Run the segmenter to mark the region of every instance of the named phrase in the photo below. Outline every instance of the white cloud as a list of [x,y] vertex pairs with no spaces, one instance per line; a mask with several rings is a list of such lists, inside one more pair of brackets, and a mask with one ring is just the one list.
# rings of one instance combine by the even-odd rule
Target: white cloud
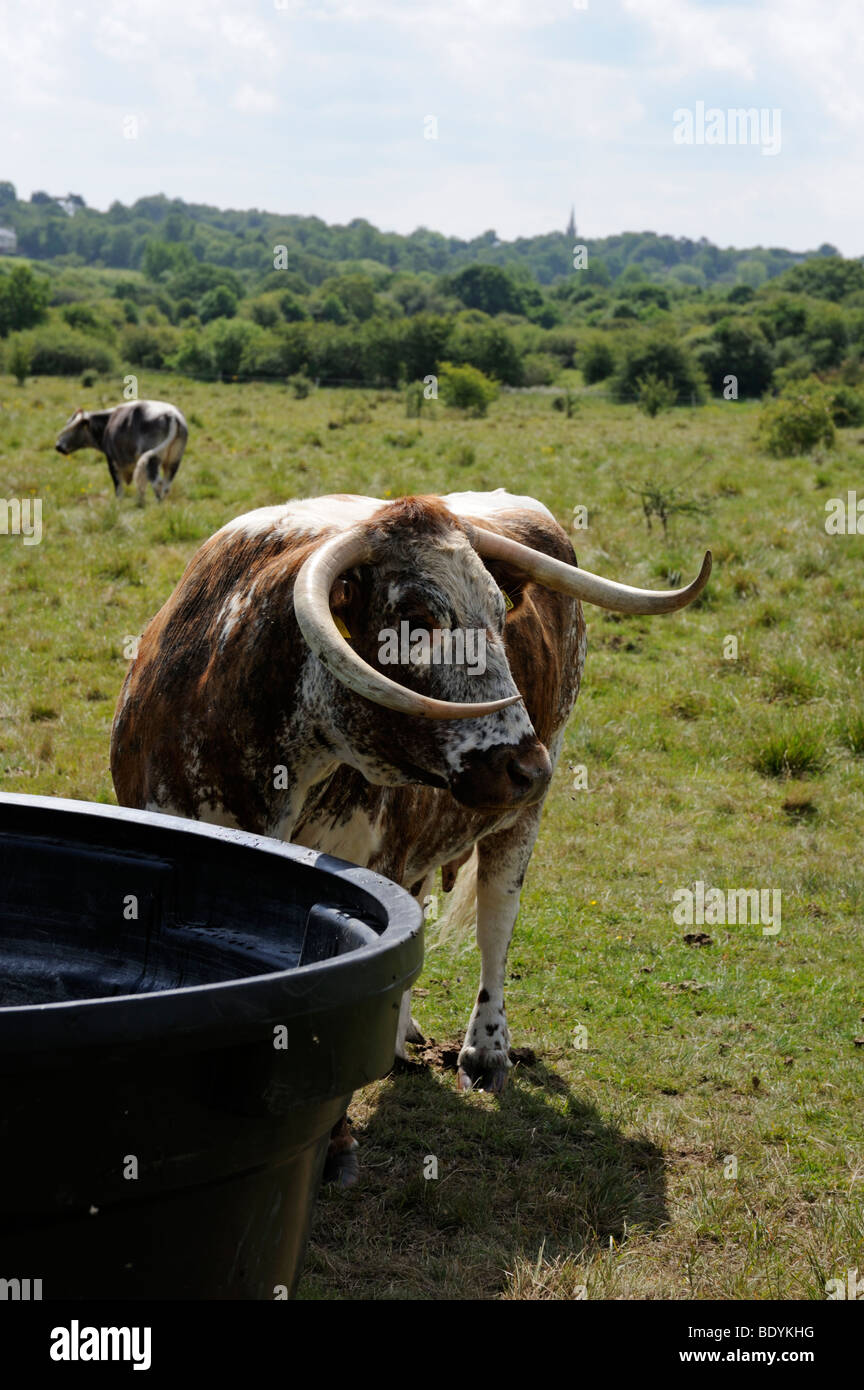
[[726,72],[748,80],[754,78],[753,40],[759,24],[758,18],[754,21],[754,6],[724,6],[707,9],[686,0],[623,0],[623,10],[648,26],[653,35],[658,57],[671,59],[675,77],[700,71]]
[[231,104],[234,110],[251,114],[274,114],[279,108],[279,102],[277,96],[273,93],[249,84],[244,84],[235,91]]
[[[572,200],[585,235],[636,227],[745,242],[812,244],[831,239],[850,251],[864,250],[864,186],[855,173],[858,126],[864,116],[864,29],[856,0],[592,0],[583,12],[569,0],[280,0],[251,6],[240,0],[77,0],[68,8],[58,0],[0,0],[0,178],[13,178],[21,188],[72,186],[97,206],[155,191],[228,206],[257,205],[346,221],[357,214],[402,231],[420,223],[465,236],[492,226],[508,237],[562,225]],[[783,153],[778,160],[749,160],[750,151],[672,150],[671,111],[701,98],[711,105],[783,106]],[[141,117],[141,139],[122,141],[119,122],[128,111]],[[422,120],[429,112],[439,118],[439,140],[423,141]]]

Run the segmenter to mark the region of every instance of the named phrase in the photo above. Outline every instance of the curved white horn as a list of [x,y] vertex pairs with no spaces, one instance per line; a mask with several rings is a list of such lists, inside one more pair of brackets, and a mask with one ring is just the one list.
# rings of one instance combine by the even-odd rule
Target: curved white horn
[[607,609],[634,614],[656,614],[674,611],[688,605],[702,592],[710,574],[712,565],[711,552],[707,550],[699,573],[693,582],[684,588],[669,590],[645,590],[614,582],[485,529],[472,521],[474,546],[480,557],[508,562],[544,586]]
[[366,663],[353,649],[337,628],[330,609],[330,591],[337,577],[354,566],[372,561],[370,538],[365,531],[355,528],[323,542],[301,566],[294,584],[294,611],[303,636],[312,651],[342,684],[374,703],[409,715],[435,719],[479,718],[518,702],[522,697],[518,694],[503,699],[478,703],[450,702],[429,697],[400,685]]

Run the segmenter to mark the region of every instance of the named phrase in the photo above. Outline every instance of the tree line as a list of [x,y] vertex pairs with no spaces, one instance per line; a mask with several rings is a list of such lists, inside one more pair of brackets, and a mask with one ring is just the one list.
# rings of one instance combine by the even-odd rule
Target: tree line
[[[658,402],[697,403],[713,392],[757,397],[815,375],[857,384],[864,339],[864,263],[835,255],[827,245],[805,258],[777,250],[770,265],[740,251],[732,269],[723,269],[723,253],[706,242],[693,243],[716,279],[695,284],[680,273],[688,262],[662,263],[664,253],[684,243],[647,234],[606,238],[606,257],[589,249],[566,269],[540,273],[516,254],[520,243],[498,244],[493,234],[468,243],[421,231],[407,238],[385,235],[358,220],[341,229],[312,218],[280,218],[260,212],[220,212],[158,197],[96,214],[70,194],[61,208],[47,193],[20,203],[11,184],[0,184],[0,225],[15,225],[23,255],[0,258],[0,356],[15,375],[112,373],[135,368],[165,369],[204,379],[301,378],[310,382],[396,386],[422,380],[443,368],[471,368],[503,386],[576,385],[608,390],[619,400],[637,400],[646,380]],[[93,240],[87,253],[62,251],[50,258],[27,253],[27,235],[56,222],[80,241],[125,230],[141,248],[134,267],[110,265],[103,241]],[[411,259],[422,244],[436,264],[419,265]],[[533,238],[538,256],[550,238]],[[653,258],[632,258],[646,244]],[[507,252],[506,265],[488,258]]]

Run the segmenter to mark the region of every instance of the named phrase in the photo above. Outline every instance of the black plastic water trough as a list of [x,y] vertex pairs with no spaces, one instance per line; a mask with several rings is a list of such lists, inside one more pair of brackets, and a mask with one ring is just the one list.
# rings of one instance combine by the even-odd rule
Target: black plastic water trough
[[422,965],[422,910],[407,893],[379,876],[324,855],[257,836],[159,815],[47,798],[0,796],[0,1278],[42,1280],[42,1298],[273,1299],[295,1291],[329,1134],[356,1089],[387,1072],[392,1064],[400,998]]

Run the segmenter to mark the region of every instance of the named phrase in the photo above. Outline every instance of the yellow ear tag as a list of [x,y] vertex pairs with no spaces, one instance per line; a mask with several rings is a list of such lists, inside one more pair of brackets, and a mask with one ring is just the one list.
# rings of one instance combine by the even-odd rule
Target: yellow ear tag
[[341,636],[347,640],[351,640],[351,635],[342,619],[338,616],[334,616],[334,623]]
[[505,608],[507,612],[511,611],[514,607],[514,604],[508,593],[503,588],[499,591],[502,593],[505,603]]

